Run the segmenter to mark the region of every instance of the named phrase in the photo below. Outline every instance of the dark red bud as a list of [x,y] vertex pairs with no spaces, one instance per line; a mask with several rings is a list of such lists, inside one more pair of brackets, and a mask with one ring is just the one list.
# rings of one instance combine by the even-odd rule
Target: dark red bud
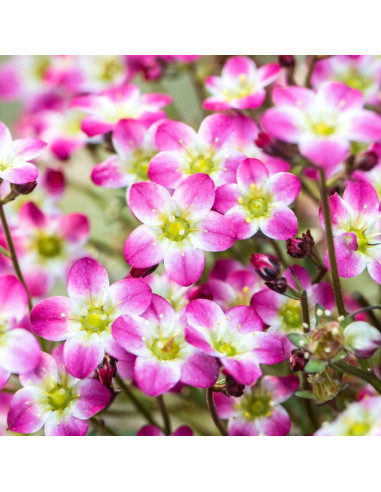
[[200,284],[202,285],[195,286],[191,288],[187,294],[187,296],[189,301],[197,299],[204,299],[213,300],[213,295],[209,285],[205,284]]
[[268,287],[272,290],[280,294],[284,294],[287,291],[288,285],[286,278],[282,277],[282,278],[269,281],[266,281],[265,284]]
[[302,234],[302,237],[291,238],[287,240],[287,250],[288,254],[294,258],[300,258],[298,259],[304,258],[310,254],[311,250],[314,245],[314,241],[309,229],[307,232]]
[[267,281],[271,281],[275,279],[279,276],[281,269],[280,263],[278,259],[274,256],[270,255],[258,254],[252,254],[250,260],[251,263],[260,277]]
[[294,67],[295,65],[295,59],[293,55],[279,55],[278,59],[279,63],[282,67],[287,68]]
[[255,140],[255,144],[267,154],[275,157],[279,157],[287,160],[293,158],[291,157],[295,154],[295,150],[292,145],[277,139],[269,134],[268,133],[260,132]]
[[358,163],[357,168],[360,170],[365,171],[369,171],[373,169],[378,163],[379,158],[377,154],[375,152],[371,151],[367,151],[362,155],[360,160]]
[[101,364],[97,367],[95,371],[94,378],[99,380],[104,386],[111,387],[112,385],[112,380],[115,375],[116,371],[116,364],[117,360],[109,355],[105,355],[105,356]]
[[33,192],[37,185],[36,181],[32,182],[30,182],[22,184],[13,184],[12,187],[13,191],[20,195],[27,195]]
[[143,278],[149,275],[155,271],[159,265],[158,264],[147,268],[139,268],[131,267],[130,271],[128,276],[134,278]]
[[226,388],[224,393],[228,396],[239,397],[243,395],[244,393],[245,385],[239,384],[231,375],[227,375],[226,378]]
[[291,370],[295,372],[298,371],[302,371],[306,365],[308,361],[308,359],[305,355],[309,353],[298,350],[295,350],[291,355],[289,360],[290,362],[290,366]]

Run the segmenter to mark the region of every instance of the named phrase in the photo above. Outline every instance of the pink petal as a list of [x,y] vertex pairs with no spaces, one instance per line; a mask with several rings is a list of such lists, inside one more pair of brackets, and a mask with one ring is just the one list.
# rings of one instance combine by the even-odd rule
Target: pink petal
[[179,381],[181,374],[181,368],[180,364],[171,362],[162,362],[141,357],[138,357],[135,364],[135,379],[140,389],[149,396],[158,396],[166,392],[171,388]]
[[227,184],[217,188],[215,200],[214,207],[220,213],[224,214],[233,207],[237,205],[240,194],[237,184]]
[[[295,282],[294,275],[297,277],[301,286],[304,290],[308,290],[311,286],[311,279],[309,274],[306,269],[299,265],[293,265],[286,269],[283,275],[287,280],[288,284],[295,289],[298,290],[298,287]],[[292,274],[291,267],[293,272]]]
[[299,178],[293,174],[285,172],[281,172],[274,174],[270,177],[265,186],[265,191],[271,194],[273,201],[279,203],[286,206],[293,202],[297,197],[300,191],[301,187],[301,183]]
[[345,84],[340,82],[327,82],[318,90],[318,97],[321,101],[322,105],[345,111],[349,109],[362,109],[364,102],[362,92],[352,88]]
[[32,310],[31,315],[31,322],[33,331],[43,338],[53,341],[59,341],[64,340],[69,336],[70,330],[69,320],[71,312],[71,301],[67,297],[55,296],[40,301]]
[[175,436],[184,436],[182,437],[189,436],[193,436],[193,432],[191,428],[187,426],[180,426],[170,435]]
[[0,390],[6,385],[11,375],[12,374],[8,371],[7,371],[1,367],[0,368]]
[[271,238],[281,240],[285,240],[290,238],[294,236],[297,232],[298,228],[298,224],[297,219],[295,215],[289,208],[285,207],[278,207],[272,213],[269,218],[263,219],[260,220],[260,228],[263,233],[267,236]]
[[[221,111],[226,110],[231,108],[231,104],[230,103],[220,99],[220,97],[208,97],[203,103],[203,108],[208,111]],[[209,84],[206,84],[207,89],[208,88],[212,86]]]
[[264,101],[266,96],[266,93],[264,89],[256,89],[254,93],[242,98],[236,100],[231,103],[232,107],[243,110],[246,109],[254,109],[260,107]]
[[0,363],[2,368],[12,373],[18,373],[31,371],[37,366],[40,356],[40,347],[36,339],[29,331],[22,329],[13,329],[1,335],[0,354]]
[[40,386],[48,382],[49,384],[58,382],[58,373],[56,360],[49,354],[41,351],[38,364],[33,370],[20,375],[19,378],[21,383],[24,387],[33,386]]
[[100,164],[98,164],[92,169],[91,176],[92,181],[98,186],[108,188],[120,188],[132,184],[133,180],[131,176],[127,174],[124,168],[123,163],[118,156],[110,156],[107,160]]
[[279,405],[273,409],[271,416],[257,420],[256,424],[259,431],[260,432],[268,436],[283,436],[288,434],[291,428],[291,420],[287,412],[284,408]]
[[200,226],[201,232],[194,238],[193,243],[196,247],[205,251],[224,251],[230,248],[234,244],[236,237],[236,229],[234,223],[230,220],[228,216],[225,216],[211,210]]
[[105,408],[110,403],[111,397],[110,391],[98,381],[94,379],[88,379],[79,382],[76,387],[79,397],[71,406],[72,411],[74,416],[80,419],[88,419]]
[[12,318],[21,319],[26,312],[27,311],[28,303],[27,295],[24,287],[16,277],[12,275],[0,276],[0,300],[1,312],[3,316],[10,319]]
[[128,204],[131,210],[138,220],[150,226],[159,226],[162,222],[160,215],[161,213],[170,214],[173,209],[173,201],[167,190],[163,187],[157,184],[150,182],[140,182],[132,185],[128,194]]
[[199,173],[190,176],[183,181],[175,190],[173,194],[173,199],[179,206],[182,211],[186,211],[189,217],[195,220],[205,217],[212,207],[215,199],[215,188],[213,180],[206,174]]
[[351,123],[351,127],[349,130],[350,138],[357,141],[372,142],[380,140],[381,130],[381,117],[374,112],[366,110],[360,110],[353,118]]
[[256,71],[256,66],[254,62],[250,58],[242,56],[233,56],[228,59],[223,68],[222,72],[222,76],[227,76],[232,78],[236,78],[241,74],[251,78]]
[[284,377],[268,376],[264,376],[261,382],[261,385],[265,390],[270,392],[272,396],[272,401],[276,404],[281,403],[289,399],[295,392],[298,388],[299,384],[299,378],[295,375],[291,375]]
[[44,428],[46,436],[86,436],[88,429],[88,422],[84,420],[79,419],[71,415],[60,414],[60,412],[52,412],[46,422]]
[[23,227],[32,228],[43,228],[47,227],[48,223],[47,217],[41,209],[33,202],[29,202],[25,204],[20,208],[19,216],[20,222]]
[[150,304],[152,299],[152,293],[150,288],[147,283],[140,279],[127,278],[112,284],[109,290],[109,295],[113,303],[116,307],[116,314],[131,314],[138,315],[144,312]]
[[23,184],[31,182],[36,181],[38,177],[38,170],[36,166],[30,163],[26,163],[16,167],[10,168],[4,171],[0,171],[0,178],[10,183],[17,184]]
[[251,183],[257,184],[261,184],[265,182],[269,177],[269,173],[267,169],[263,163],[257,159],[248,158],[243,161],[239,166],[237,172],[237,181],[240,191],[245,191],[249,189]]
[[299,144],[300,151],[303,155],[312,161],[316,165],[324,167],[331,173],[333,168],[344,160],[349,150],[349,142],[341,137],[337,137],[334,139],[323,139],[316,137],[304,137]]
[[228,419],[234,416],[235,410],[235,398],[225,396],[223,393],[215,392],[213,396],[218,415],[222,419]]
[[30,434],[36,432],[42,428],[50,413],[43,410],[38,402],[42,395],[40,389],[32,387],[28,387],[20,390],[15,394],[11,402],[10,408],[7,419],[8,426],[11,431],[26,434]]
[[343,193],[343,198],[350,206],[355,213],[363,215],[362,217],[371,219],[378,215],[379,211],[379,199],[376,191],[371,184],[361,181],[357,182],[350,182]]
[[123,119],[125,120],[120,120],[114,129],[112,137],[114,147],[119,155],[127,155],[135,148],[141,147],[143,145],[145,136],[147,131],[145,125],[138,121],[131,119]]
[[147,320],[154,324],[158,323],[171,323],[173,319],[176,315],[176,312],[170,303],[165,299],[159,295],[153,294],[152,297],[152,301],[148,308],[144,312],[142,316]]
[[194,249],[192,248],[181,250],[177,247],[169,247],[164,254],[164,266],[171,280],[182,286],[188,286],[198,281],[202,274],[205,262],[205,256],[204,252],[198,249]]
[[94,334],[90,335],[85,332],[81,332],[67,339],[64,346],[64,359],[67,370],[71,375],[79,379],[83,379],[91,374],[101,362],[104,356],[104,347],[98,335]]
[[255,422],[251,421],[244,420],[243,418],[234,418],[229,421],[228,430],[229,436],[258,436],[259,433],[256,427]]
[[112,325],[112,334],[116,341],[127,351],[135,355],[147,355],[147,346],[143,339],[144,337],[144,332],[142,328],[143,319],[135,319],[127,315],[123,315],[116,319]]
[[232,123],[231,119],[227,116],[222,114],[213,114],[205,118],[201,124],[198,134],[201,139],[213,148],[217,149],[224,145],[227,141],[232,140],[232,131],[233,133]]
[[[366,267],[366,262],[362,255],[353,250],[351,246],[351,238],[347,234],[343,234],[338,237],[334,239],[334,243],[339,274],[341,278],[342,277],[346,278],[358,276]],[[327,257],[325,260],[325,264],[329,267],[329,261]]]
[[149,164],[148,171],[148,175],[151,181],[152,181],[168,188],[176,188],[180,183],[184,176],[182,170],[184,163],[183,156],[173,151],[162,151],[152,158]]
[[273,100],[276,105],[295,107],[302,108],[307,108],[313,104],[315,100],[316,96],[312,90],[301,87],[295,86],[289,86],[285,87],[276,87],[273,91]]
[[167,120],[160,125],[156,133],[156,145],[161,150],[169,150],[173,151],[180,150],[189,146],[196,140],[196,132],[190,127],[182,122]]
[[367,264],[369,274],[374,281],[379,284],[381,284],[381,251],[378,251],[375,259],[372,260],[368,262],[368,266]]
[[154,232],[152,232],[146,225],[140,226],[131,233],[127,239],[124,248],[124,255],[127,263],[136,268],[146,268],[160,263],[163,259],[163,250],[160,244],[157,243],[157,238]]
[[[348,218],[349,212],[343,199],[336,193],[329,198],[329,202],[331,215],[332,225],[338,227],[340,227],[341,222],[346,222]],[[325,224],[323,215],[320,209],[320,222],[325,229]]]
[[46,148],[47,144],[39,139],[31,138],[24,138],[26,139],[13,140],[12,146],[16,154],[16,158],[26,161],[30,161],[36,157]]
[[67,290],[70,297],[75,300],[80,299],[90,301],[102,300],[108,291],[109,285],[108,275],[104,267],[94,259],[86,257],[75,262],[68,275],[67,282]]
[[225,369],[239,384],[250,385],[252,384],[260,378],[262,374],[262,372],[256,359],[253,354],[247,353],[238,357],[225,357],[220,359],[222,364]]
[[249,333],[255,331],[262,331],[263,327],[262,322],[257,314],[253,308],[246,306],[235,306],[226,311],[226,316],[229,321],[229,327],[233,330],[239,331],[241,333]]
[[103,134],[107,133],[113,129],[114,125],[106,122],[99,118],[95,116],[86,116],[83,120],[81,124],[81,129],[87,136],[92,137]]
[[88,218],[82,214],[73,213],[60,216],[58,220],[59,228],[59,232],[62,237],[70,243],[78,244],[83,244],[87,241],[90,231],[90,224]]
[[263,115],[262,120],[262,124],[265,131],[278,138],[287,142],[294,143],[298,143],[301,133],[302,118],[299,110],[291,106],[279,106],[268,109]]
[[138,431],[137,436],[164,436],[165,434],[159,429],[156,426],[152,425],[145,425]]
[[251,305],[256,311],[265,324],[271,325],[276,318],[277,318],[279,309],[282,304],[282,297],[269,289],[266,288],[257,293],[254,294],[251,300]]
[[285,354],[282,342],[279,338],[269,333],[265,332],[253,332],[253,338],[255,342],[255,347],[254,351],[257,359],[260,364],[276,364],[281,361],[285,360]]
[[268,85],[276,80],[276,79],[280,74],[282,70],[282,69],[278,64],[272,63],[270,64],[264,65],[258,68],[257,72],[258,74],[258,80],[261,82],[263,86]]
[[219,366],[215,358],[201,353],[195,353],[183,362],[181,369],[181,382],[200,388],[206,388],[212,386],[217,381],[219,374]]

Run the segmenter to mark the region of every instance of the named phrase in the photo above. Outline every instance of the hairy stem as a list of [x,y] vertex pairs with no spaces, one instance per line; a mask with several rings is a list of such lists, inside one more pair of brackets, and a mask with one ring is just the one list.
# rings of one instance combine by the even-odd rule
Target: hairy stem
[[206,393],[206,398],[208,409],[213,420],[215,424],[222,436],[227,436],[227,431],[225,427],[220,420],[217,413],[213,396],[213,392],[212,388],[207,388]]
[[363,370],[355,366],[346,363],[342,361],[331,364],[331,367],[341,372],[353,375],[367,382],[373,386],[381,394],[381,381],[376,377],[374,373]]
[[163,395],[161,395],[157,397],[158,406],[163,419],[164,427],[164,431],[166,435],[170,435],[171,433],[171,425],[170,416],[164,401]]
[[302,317],[303,329],[305,333],[308,333],[310,329],[310,321],[309,310],[307,294],[305,290],[303,290],[300,299],[301,303]]

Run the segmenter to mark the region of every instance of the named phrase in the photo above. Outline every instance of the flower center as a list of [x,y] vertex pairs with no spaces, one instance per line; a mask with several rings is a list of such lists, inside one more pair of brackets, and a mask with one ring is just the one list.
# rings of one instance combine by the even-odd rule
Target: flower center
[[352,422],[349,426],[346,433],[347,436],[364,436],[368,434],[371,431],[372,427],[370,423],[366,421],[362,422]]
[[107,329],[109,325],[110,321],[108,315],[104,312],[102,308],[98,309],[90,309],[86,315],[82,319],[82,324],[84,328],[91,332],[99,333]]
[[249,217],[245,219],[249,223],[254,219],[266,216],[268,212],[269,204],[271,197],[267,196],[266,199],[263,195],[263,190],[258,186],[254,183],[250,183],[249,192],[245,194],[238,198],[238,203],[249,213]]
[[352,66],[344,75],[338,78],[339,81],[343,82],[349,86],[360,91],[364,91],[371,87],[373,82],[371,78],[367,77],[354,68]]
[[99,76],[100,80],[107,82],[112,82],[115,78],[117,76],[121,73],[123,69],[122,65],[120,61],[117,57],[109,57],[101,62],[99,69]]
[[209,174],[213,172],[215,167],[215,163],[212,158],[205,156],[198,156],[193,159],[193,160],[189,162],[188,166],[189,166],[188,174],[202,173]]
[[328,124],[323,121],[320,121],[316,123],[311,123],[311,128],[313,132],[314,133],[319,136],[329,136],[335,133],[336,129],[335,126],[331,125]]
[[263,216],[267,213],[268,207],[266,201],[262,198],[254,198],[250,200],[248,204],[248,208],[252,216],[259,217]]
[[151,345],[151,349],[154,355],[160,360],[173,360],[177,358],[180,353],[180,343],[176,339],[176,335],[166,338],[161,337],[158,339],[154,340],[153,344]]
[[224,354],[229,357],[234,357],[237,353],[237,349],[233,345],[231,342],[227,342],[223,340],[214,343],[214,348],[219,352]]
[[155,154],[154,152],[149,152],[138,149],[133,152],[133,159],[131,164],[131,169],[137,176],[143,180],[148,180],[148,169],[150,161]]
[[271,394],[261,389],[259,390],[254,390],[252,393],[244,394],[241,399],[239,404],[243,412],[246,419],[251,420],[263,417],[267,417],[271,416],[273,407],[272,402]]
[[172,215],[168,217],[168,218],[163,228],[163,232],[165,236],[169,239],[173,241],[181,241],[185,239],[189,235],[190,231],[190,225],[186,220],[181,217]]
[[48,393],[48,401],[52,410],[61,410],[65,409],[73,398],[72,391],[59,385],[57,385],[52,391]]
[[297,330],[302,330],[302,316],[300,304],[299,300],[289,299],[283,305],[279,310],[279,316],[282,321],[282,328],[287,332],[291,333]]
[[62,249],[62,239],[56,236],[51,236],[43,235],[37,239],[37,247],[39,255],[46,258],[50,258],[55,257],[59,255]]
[[245,74],[239,74],[237,78],[237,85],[233,88],[226,89],[222,91],[227,101],[231,101],[237,99],[246,97],[253,93],[255,86],[253,83],[248,80]]

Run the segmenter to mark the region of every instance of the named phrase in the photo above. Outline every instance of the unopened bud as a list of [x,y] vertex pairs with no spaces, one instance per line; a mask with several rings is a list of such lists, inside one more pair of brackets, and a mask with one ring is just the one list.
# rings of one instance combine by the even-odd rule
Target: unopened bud
[[134,278],[143,278],[149,275],[155,271],[159,265],[157,263],[156,265],[146,268],[139,268],[131,267],[130,271],[128,276]]
[[306,355],[308,356],[308,352],[304,352],[300,350],[295,350],[291,355],[289,360],[290,362],[290,366],[291,370],[295,372],[298,371],[303,371],[303,370],[306,365],[308,361],[308,357],[306,359]]
[[270,255],[258,254],[252,254],[250,260],[251,263],[260,277],[266,281],[271,281],[275,279],[279,276],[281,269],[280,263],[278,259],[274,256]]
[[302,234],[302,237],[291,238],[287,240],[287,250],[288,254],[294,258],[298,258],[299,259],[304,258],[310,254],[311,250],[314,245],[314,241],[309,229],[307,232]]
[[282,67],[287,68],[294,67],[295,65],[295,59],[293,55],[279,55],[278,59],[279,63]]
[[112,380],[115,375],[116,371],[116,364],[117,360],[109,355],[106,354],[101,364],[97,367],[95,371],[94,378],[99,380],[103,385],[110,388],[112,385]]
[[329,323],[318,326],[313,330],[310,339],[309,349],[319,360],[330,360],[342,350],[344,340],[342,328],[340,326],[338,322],[334,321]]
[[372,151],[368,151],[363,154],[362,155],[357,165],[357,168],[362,171],[369,171],[373,169],[378,163],[379,158],[377,154]]
[[332,373],[328,368],[323,371],[319,373],[315,374],[310,374],[306,380],[311,384],[311,389],[316,399],[317,404],[322,404],[327,402],[335,398],[339,394],[341,390],[341,386],[339,381],[337,381],[332,375]]
[[264,132],[260,132],[255,140],[255,144],[267,154],[276,157],[282,158],[287,160],[293,158],[291,157],[295,154],[295,150],[292,144],[287,143],[277,139],[269,134]]
[[34,182],[30,182],[22,184],[14,184],[13,183],[12,188],[14,192],[20,195],[27,195],[33,192],[37,185],[37,181],[32,181]]
[[239,384],[232,376],[228,374],[226,377],[226,388],[224,393],[228,396],[239,397],[243,395],[244,393],[245,385]]
[[266,281],[265,284],[268,287],[272,290],[276,292],[276,293],[283,294],[287,291],[288,287],[288,284],[286,278],[282,277],[282,278],[269,281]]

